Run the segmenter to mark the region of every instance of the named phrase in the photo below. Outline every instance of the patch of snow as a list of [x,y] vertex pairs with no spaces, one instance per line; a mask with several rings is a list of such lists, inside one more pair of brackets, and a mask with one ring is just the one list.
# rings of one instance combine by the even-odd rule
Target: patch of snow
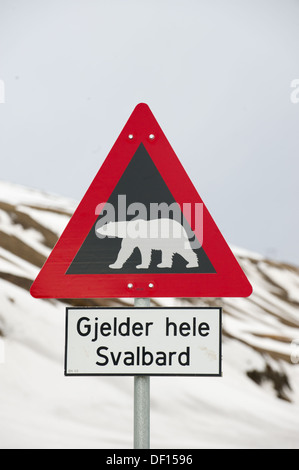
[[38,274],[40,270],[36,266],[17,256],[12,253],[4,248],[0,247],[0,272],[4,272],[22,276],[27,277],[33,280]]
[[45,211],[41,209],[34,209],[30,207],[22,206],[17,206],[17,209],[30,216],[34,220],[35,220],[39,223],[59,236],[60,236],[70,219],[70,216],[61,214],[55,212]]
[[299,278],[298,274],[291,269],[284,268],[272,266],[265,263],[261,263],[258,268],[266,275],[275,283],[277,284],[286,291],[288,298],[292,301],[299,303]]
[[76,208],[76,204],[73,200],[56,195],[49,194],[40,190],[34,189],[4,181],[0,181],[0,200],[13,205],[22,205],[35,206],[57,210],[68,211],[72,214]]
[[230,248],[236,257],[245,258],[259,261],[265,259],[265,257],[258,253],[230,244]]
[[15,236],[35,250],[41,253],[45,256],[49,256],[51,250],[43,244],[44,239],[42,234],[33,228],[25,228],[20,224],[14,223],[12,219],[3,211],[1,211],[0,230],[4,232],[9,235]]

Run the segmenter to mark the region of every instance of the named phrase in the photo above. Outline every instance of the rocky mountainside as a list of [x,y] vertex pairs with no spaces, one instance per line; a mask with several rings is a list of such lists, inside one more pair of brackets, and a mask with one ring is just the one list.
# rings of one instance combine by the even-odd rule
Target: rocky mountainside
[[[32,299],[29,288],[76,207],[75,201],[4,182],[0,182],[0,410],[0,447],[8,448],[132,447],[132,378],[128,377],[63,377],[64,333],[64,314],[66,305],[133,305],[130,299],[86,299],[64,301]],[[152,304],[165,306],[204,305],[223,307],[223,378],[206,378],[164,377],[151,379],[152,446],[164,448],[231,447],[299,447],[299,267],[271,260],[239,248],[231,247],[253,286],[253,293],[249,298],[231,299],[152,299]]]

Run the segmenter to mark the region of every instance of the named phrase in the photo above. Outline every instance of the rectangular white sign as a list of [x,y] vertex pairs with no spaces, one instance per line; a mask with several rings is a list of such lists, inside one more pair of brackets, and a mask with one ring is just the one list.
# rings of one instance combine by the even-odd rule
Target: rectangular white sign
[[66,310],[65,375],[170,375],[221,376],[221,308],[142,308],[105,308],[73,307]]

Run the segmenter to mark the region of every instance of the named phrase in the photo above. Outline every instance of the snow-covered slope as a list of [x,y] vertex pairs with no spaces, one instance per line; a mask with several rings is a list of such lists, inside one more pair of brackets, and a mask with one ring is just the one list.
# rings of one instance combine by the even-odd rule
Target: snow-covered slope
[[[65,303],[57,300],[36,300],[29,295],[29,287],[77,205],[70,200],[1,181],[0,189],[0,448],[133,448],[133,377],[65,377],[63,371],[64,365]],[[272,261],[242,249],[231,247],[254,287],[252,297],[243,299],[153,299],[153,303],[167,306],[191,304],[223,306],[223,378],[194,377],[151,377],[151,448],[299,448],[299,358],[299,271],[297,267]],[[72,304],[132,305],[132,300],[75,300]]]

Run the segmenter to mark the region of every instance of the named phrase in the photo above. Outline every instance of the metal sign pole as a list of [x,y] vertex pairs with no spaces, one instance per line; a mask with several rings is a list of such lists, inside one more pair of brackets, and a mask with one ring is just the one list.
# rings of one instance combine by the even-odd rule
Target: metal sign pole
[[[135,376],[134,379],[134,449],[150,449],[150,376]],[[150,307],[150,298],[135,298],[134,303],[134,307]]]

